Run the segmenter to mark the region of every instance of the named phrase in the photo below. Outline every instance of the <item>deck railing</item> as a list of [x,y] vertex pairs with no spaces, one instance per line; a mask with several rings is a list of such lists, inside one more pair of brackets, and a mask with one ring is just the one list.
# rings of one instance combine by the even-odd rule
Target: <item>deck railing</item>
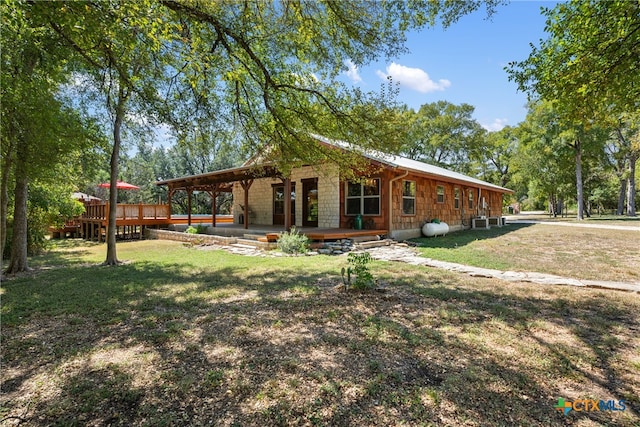
[[[118,220],[149,219],[162,219],[170,217],[170,209],[168,204],[116,204],[116,216]],[[81,217],[88,219],[107,220],[109,213],[109,203],[87,203],[85,206],[85,212]]]

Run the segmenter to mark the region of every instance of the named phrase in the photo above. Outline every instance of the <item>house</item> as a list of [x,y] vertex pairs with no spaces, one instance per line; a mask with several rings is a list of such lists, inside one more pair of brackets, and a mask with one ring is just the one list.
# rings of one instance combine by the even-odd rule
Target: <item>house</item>
[[[286,178],[271,164],[261,164],[258,158],[253,158],[240,167],[158,182],[169,187],[169,201],[174,191],[208,191],[212,196],[221,191],[232,191],[234,201],[234,223],[245,225],[282,225],[285,229],[290,226],[344,229],[354,228],[356,217],[360,214],[364,228],[384,231],[392,238],[403,239],[421,236],[421,225],[434,219],[447,223],[452,231],[470,228],[475,217],[501,218],[503,195],[511,190],[471,177],[439,167],[399,156],[372,151],[360,151],[376,172],[357,182],[344,181],[336,168],[325,165],[309,165],[293,169]],[[342,142],[337,142],[315,135],[319,144],[351,150],[357,149]]]

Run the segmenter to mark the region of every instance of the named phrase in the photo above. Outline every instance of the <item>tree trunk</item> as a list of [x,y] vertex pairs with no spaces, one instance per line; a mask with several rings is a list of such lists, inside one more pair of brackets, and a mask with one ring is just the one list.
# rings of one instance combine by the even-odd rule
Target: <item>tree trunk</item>
[[617,208],[616,215],[623,215],[624,213],[626,193],[627,193],[627,179],[623,178],[620,178],[619,183],[620,183],[620,187]]
[[561,215],[559,216],[564,217],[564,200],[562,197],[558,197],[556,211]]
[[636,163],[638,156],[637,154],[632,152],[629,156],[629,170],[627,188],[627,216],[636,216],[635,199],[636,190],[635,183],[635,173]]
[[127,97],[121,81],[117,102],[115,106],[115,114],[113,132],[114,143],[111,155],[110,164],[109,215],[107,230],[107,254],[103,265],[116,265],[120,263],[117,258],[116,243],[117,198],[118,163],[121,140],[121,129],[125,111],[125,106]]
[[577,202],[578,207],[577,220],[584,220],[584,206],[583,191],[582,168],[582,151],[581,142],[578,138],[574,143],[573,147],[575,151],[576,171]]
[[6,246],[7,234],[7,223],[9,204],[9,178],[12,165],[14,143],[12,138],[11,141],[5,142],[8,144],[7,149],[2,159],[2,165],[0,187],[0,260],[4,259],[4,251]]
[[13,274],[29,270],[27,254],[28,245],[27,232],[28,231],[27,218],[28,182],[28,144],[22,140],[18,145],[17,150],[15,176],[16,180],[15,191],[13,229],[10,262],[6,272],[8,274]]

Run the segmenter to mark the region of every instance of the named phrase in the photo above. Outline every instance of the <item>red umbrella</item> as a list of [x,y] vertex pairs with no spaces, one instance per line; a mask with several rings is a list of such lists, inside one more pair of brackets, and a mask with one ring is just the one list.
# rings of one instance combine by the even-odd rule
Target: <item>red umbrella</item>
[[[121,181],[117,181],[117,183],[116,188],[120,190],[138,190],[141,188],[140,187]],[[106,188],[110,188],[110,183],[108,182],[106,183],[102,183],[98,185],[99,187]]]

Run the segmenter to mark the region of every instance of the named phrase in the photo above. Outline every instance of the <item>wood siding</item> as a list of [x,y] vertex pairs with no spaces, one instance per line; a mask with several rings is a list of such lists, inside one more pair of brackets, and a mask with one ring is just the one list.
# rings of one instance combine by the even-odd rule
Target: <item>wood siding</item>
[[[393,209],[391,230],[403,230],[420,229],[424,223],[436,219],[446,223],[454,229],[467,228],[471,225],[471,219],[480,215],[493,216],[502,216],[502,194],[495,191],[481,190],[477,187],[443,181],[438,179],[429,178],[413,174],[409,174],[408,176],[393,182]],[[412,181],[416,182],[415,215],[408,215],[403,213],[403,181]],[[437,186],[442,186],[444,190],[444,201],[438,202]],[[455,207],[455,191],[456,187],[460,192],[459,206]],[[478,197],[485,197],[487,208],[483,214],[481,207],[482,200]],[[473,194],[473,207],[469,208],[468,195],[471,190]]]

